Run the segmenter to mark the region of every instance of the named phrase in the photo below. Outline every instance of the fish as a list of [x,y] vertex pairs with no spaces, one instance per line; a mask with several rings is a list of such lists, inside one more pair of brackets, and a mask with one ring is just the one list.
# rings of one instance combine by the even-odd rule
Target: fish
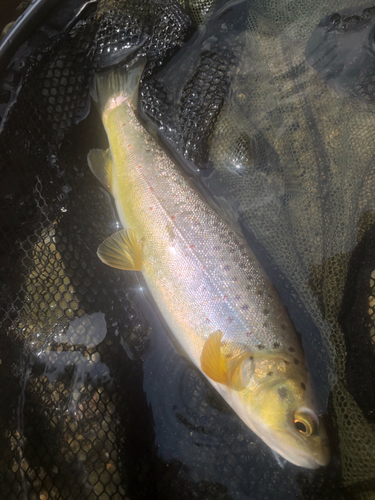
[[205,199],[187,175],[180,171],[155,139],[141,124],[137,116],[138,92],[144,61],[139,61],[131,69],[97,74],[93,94],[99,102],[103,123],[109,142],[108,150],[92,149],[88,155],[88,164],[93,173],[113,196],[120,221],[124,228],[106,239],[97,250],[98,257],[106,264],[117,269],[140,272],[148,290],[170,331],[190,360],[252,431],[256,433],[273,451],[297,466],[314,469],[329,463],[330,452],[326,428],[318,414],[301,344],[290,318],[277,292],[241,234],[232,228]]

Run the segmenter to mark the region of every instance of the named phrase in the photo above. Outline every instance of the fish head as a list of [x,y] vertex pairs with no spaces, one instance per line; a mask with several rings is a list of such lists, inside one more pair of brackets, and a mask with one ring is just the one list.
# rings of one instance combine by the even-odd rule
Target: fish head
[[210,335],[205,343],[201,356],[201,368],[207,377],[216,384],[215,386],[245,423],[273,450],[292,463],[299,466],[314,469],[329,463],[330,455],[326,429],[315,408],[311,385],[309,383],[307,373],[300,363],[292,363],[288,354],[267,352],[255,353],[246,349],[234,356],[227,358],[221,350],[222,331],[218,330]]
[[300,382],[298,378],[280,377],[272,381],[268,380],[258,384],[255,388],[248,386],[238,394],[241,409],[236,405],[235,409],[240,414],[242,419],[275,451],[287,460],[296,465],[307,468],[314,469],[328,464],[330,460],[330,453],[326,429],[309,396],[311,388]]

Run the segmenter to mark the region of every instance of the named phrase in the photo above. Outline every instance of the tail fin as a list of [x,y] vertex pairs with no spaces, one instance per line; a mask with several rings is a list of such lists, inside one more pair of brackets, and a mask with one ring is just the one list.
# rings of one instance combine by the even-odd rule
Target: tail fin
[[124,96],[135,108],[136,106],[138,98],[139,84],[142,73],[146,63],[146,59],[142,59],[129,69],[118,69],[110,72],[106,72],[97,74],[93,81],[91,92],[94,101],[99,102],[102,111],[104,110],[109,99],[113,99],[119,96]]

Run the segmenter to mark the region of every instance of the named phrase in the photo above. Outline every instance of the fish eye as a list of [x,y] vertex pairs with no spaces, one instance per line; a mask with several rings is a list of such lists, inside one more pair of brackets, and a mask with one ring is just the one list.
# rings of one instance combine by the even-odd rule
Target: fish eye
[[300,433],[304,434],[308,434],[310,431],[311,430],[307,428],[305,423],[304,422],[299,420],[295,420],[294,423],[296,428]]
[[293,422],[296,429],[299,433],[307,437],[310,436],[316,432],[319,424],[318,419],[314,412],[310,410],[306,409],[298,409],[294,414]]

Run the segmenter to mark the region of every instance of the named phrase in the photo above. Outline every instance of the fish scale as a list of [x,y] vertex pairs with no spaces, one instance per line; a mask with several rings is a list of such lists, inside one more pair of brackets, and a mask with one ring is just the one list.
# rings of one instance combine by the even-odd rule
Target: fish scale
[[[132,109],[127,110],[130,116],[124,117],[124,107],[114,109],[107,119],[109,128],[114,123],[123,123],[119,136],[125,141],[136,130],[142,137],[145,148],[137,147],[138,142],[124,148],[129,158],[121,159],[128,164],[127,174],[122,173],[114,195],[118,200],[121,192],[127,192],[127,200],[136,200],[136,202],[118,206],[120,217],[124,226],[135,230],[138,237],[145,239],[143,275],[152,294],[173,331],[178,330],[190,331],[188,337],[184,334],[182,344],[198,367],[202,344],[213,331],[220,330],[224,333],[223,340],[231,343],[235,349],[241,347],[253,350],[261,343],[269,350],[275,351],[273,344],[278,340],[279,350],[284,351],[293,346],[301,359],[303,355],[291,323],[273,287],[246,245],[198,194],[185,177],[177,173],[175,165],[152,143],[152,139],[135,120]],[[243,303],[248,309],[244,309],[233,300],[237,295],[244,296]],[[281,334],[280,321],[288,325],[287,335]],[[245,288],[249,283],[252,288],[252,294]],[[267,311],[273,309],[271,319]],[[173,238],[167,227],[172,227]],[[195,313],[192,318],[191,311],[193,306]],[[267,327],[262,326],[268,320]]]
[[[180,172],[153,138],[139,123],[133,110],[142,66],[138,64],[127,73],[98,76],[96,86],[102,107],[102,117],[110,145],[109,152],[90,151],[88,159],[91,169],[104,184],[110,187],[124,229],[107,239],[99,248],[98,255],[106,264],[123,269],[141,271],[154,301],[172,333],[190,359],[247,424],[273,449],[295,464],[314,468],[328,462],[327,444],[323,444],[325,433],[312,408],[311,390],[304,366],[304,354],[292,323],[276,291],[243,238],[231,228],[197,191],[189,179]],[[299,435],[311,432],[311,441]]]

